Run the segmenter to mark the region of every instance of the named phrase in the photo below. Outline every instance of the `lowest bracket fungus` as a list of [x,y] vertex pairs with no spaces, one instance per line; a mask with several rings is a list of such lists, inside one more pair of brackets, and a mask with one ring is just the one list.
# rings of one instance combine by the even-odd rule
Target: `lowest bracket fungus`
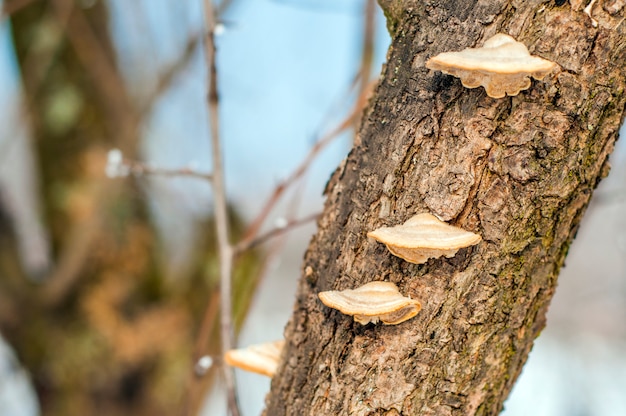
[[522,90],[527,90],[531,86],[530,75],[539,81],[556,67],[555,63],[545,59],[531,55],[524,44],[505,34],[497,34],[485,42],[482,48],[468,48],[458,52],[445,52],[429,59],[426,64],[427,68],[440,71],[460,78],[463,85],[468,88],[484,87],[488,96],[495,98],[502,98],[507,94],[513,96],[517,95]]
[[281,340],[268,343],[252,345],[243,349],[235,349],[227,351],[224,356],[224,360],[228,365],[240,368],[247,371],[253,372],[271,377],[275,374],[283,347],[284,347],[285,340]]
[[422,309],[419,301],[401,295],[395,283],[378,281],[368,283],[356,289],[348,289],[341,291],[325,291],[318,294],[321,301],[327,306],[338,310],[347,315],[352,315],[355,321],[364,325],[370,322],[375,323],[381,321],[388,325],[395,325],[414,317]]
[[401,225],[390,227],[382,227],[366,234],[370,237],[385,244],[391,253],[409,262],[416,264],[423,264],[430,258],[437,258],[443,256],[450,258],[454,256],[459,249],[477,244],[483,239],[479,235],[448,224],[429,213],[423,213],[414,216]]

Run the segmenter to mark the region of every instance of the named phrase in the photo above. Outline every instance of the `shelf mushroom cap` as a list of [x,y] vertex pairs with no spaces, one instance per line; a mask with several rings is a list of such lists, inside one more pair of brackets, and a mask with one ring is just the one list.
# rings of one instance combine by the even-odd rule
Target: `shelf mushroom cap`
[[325,291],[318,294],[319,298],[326,306],[336,309],[345,314],[354,316],[354,320],[364,325],[370,322],[377,323],[379,320],[388,325],[395,325],[414,317],[422,309],[419,301],[401,295],[395,283],[378,281],[368,283],[356,289],[348,289],[340,291]]
[[450,258],[454,256],[459,249],[477,244],[483,239],[479,235],[448,224],[429,213],[423,213],[414,216],[401,225],[390,227],[382,227],[368,233],[368,236],[386,245],[391,253],[409,262],[417,264],[423,264],[430,258],[437,258],[443,256]]
[[281,340],[268,343],[252,345],[246,348],[229,350],[224,355],[224,359],[227,364],[248,371],[253,372],[271,377],[275,374],[283,347],[284,347],[285,340]]
[[426,64],[427,68],[440,71],[460,78],[463,85],[468,88],[483,86],[490,97],[501,98],[507,94],[513,96],[517,95],[522,90],[527,90],[531,86],[530,75],[539,81],[556,67],[555,63],[545,59],[531,55],[524,44],[505,34],[497,34],[485,42],[482,48],[467,48],[459,52],[445,52],[429,59]]

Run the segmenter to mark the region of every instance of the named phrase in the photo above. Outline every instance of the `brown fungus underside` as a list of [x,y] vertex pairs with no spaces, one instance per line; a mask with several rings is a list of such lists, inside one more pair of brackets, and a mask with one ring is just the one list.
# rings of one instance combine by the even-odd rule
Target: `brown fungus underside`
[[[497,415],[525,361],[533,341],[545,324],[545,314],[555,289],[558,271],[599,178],[607,173],[607,161],[624,115],[626,68],[624,9],[607,14],[598,5],[593,12],[599,27],[594,29],[581,9],[538,1],[490,1],[470,2],[381,0],[393,38],[381,81],[364,117],[352,151],[328,183],[324,213],[306,254],[293,314],[285,330],[286,346],[267,401],[266,415]],[[426,59],[439,53],[480,44],[499,31],[509,33],[535,53],[558,64],[559,68],[515,97],[493,100],[481,89],[465,90],[457,80],[425,68]],[[415,212],[430,212],[463,228],[479,232],[484,242],[449,259],[441,258],[416,266],[389,255],[386,249],[365,235],[381,223],[398,224]],[[402,293],[422,301],[422,311],[414,318],[396,326],[362,326],[321,305],[317,292],[358,286],[372,280],[374,276],[396,283]]]

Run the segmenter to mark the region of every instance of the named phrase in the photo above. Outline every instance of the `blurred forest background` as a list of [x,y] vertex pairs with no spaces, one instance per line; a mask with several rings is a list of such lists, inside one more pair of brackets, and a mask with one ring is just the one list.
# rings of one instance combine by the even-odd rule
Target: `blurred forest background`
[[[206,61],[203,53],[204,27],[202,0],[0,0],[0,200],[0,415],[119,415],[226,414],[219,377],[211,371],[197,382],[192,369],[200,354],[219,355],[218,309],[218,270],[210,185],[201,174],[212,172],[206,102]],[[359,115],[384,60],[389,40],[382,14],[373,0],[224,0],[217,4],[216,42],[223,144],[233,241],[250,242],[235,262],[233,311],[239,346],[279,339],[290,314],[303,251],[314,228],[312,221],[269,240],[263,234],[321,212],[323,185],[349,149]],[[597,191],[568,257],[548,319],[548,326],[540,338],[505,409],[506,416],[528,415],[563,416],[626,415],[626,145],[622,138],[612,159],[613,170]],[[243,415],[259,415],[270,380],[257,375],[236,372]],[[125,158],[120,163],[112,149],[119,149]]]

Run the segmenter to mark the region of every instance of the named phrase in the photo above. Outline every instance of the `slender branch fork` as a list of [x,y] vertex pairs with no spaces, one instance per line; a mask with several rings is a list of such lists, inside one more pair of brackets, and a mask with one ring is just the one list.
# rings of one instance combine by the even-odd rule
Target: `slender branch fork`
[[324,148],[341,133],[350,127],[362,109],[362,97],[359,98],[351,114],[347,117],[334,129],[314,144],[310,151],[303,161],[294,171],[290,176],[276,186],[273,192],[264,205],[259,215],[252,223],[247,230],[240,245],[245,245],[255,239],[261,227],[277,202],[283,194],[289,187],[292,184],[302,177],[319,153]]
[[3,6],[0,10],[0,19],[9,16],[14,13],[34,2],[34,0],[13,0],[11,1],[5,1]]
[[202,172],[190,167],[167,169],[127,158],[117,149],[109,150],[106,171],[108,177],[144,176],[193,177],[209,181],[214,191],[215,214],[220,264],[220,294],[209,301],[201,323],[194,350],[194,368],[187,382],[187,395],[182,411],[182,415],[189,415],[195,408],[197,398],[194,379],[204,376],[215,363],[223,370],[229,412],[233,416],[239,416],[239,410],[234,375],[231,368],[227,366],[217,357],[206,355],[207,341],[218,306],[220,311],[220,330],[222,343],[221,348],[224,352],[232,348],[234,337],[232,326],[232,271],[235,257],[248,250],[286,233],[295,228],[318,219],[321,213],[312,214],[298,219],[289,218],[260,235],[260,229],[284,193],[294,184],[302,178],[321,151],[343,132],[350,128],[358,118],[375,83],[368,83],[366,89],[362,87],[352,111],[337,125],[315,143],[301,163],[287,178],[277,185],[258,215],[253,221],[242,239],[233,245],[228,238],[228,227],[227,208],[219,129],[219,99],[217,91],[217,73],[215,63],[215,47],[213,35],[215,24],[214,12],[210,0],[205,0],[205,9],[207,28],[205,47],[208,70],[208,92],[207,97],[210,125],[213,165],[213,173]]
[[296,227],[312,222],[320,217],[321,213],[317,212],[317,213],[309,215],[300,219],[296,219],[287,221],[283,224],[278,225],[269,231],[255,238],[240,241],[234,248],[235,254],[239,254],[258,245],[259,245],[272,238],[288,231]]
[[131,174],[140,176],[141,175],[153,175],[169,177],[183,176],[184,177],[192,177],[212,181],[213,179],[213,175],[195,170],[189,167],[185,167],[177,169],[170,169],[146,165],[139,162],[135,162],[127,161]]
[[[231,279],[233,262],[233,248],[229,241],[227,208],[219,131],[219,116],[218,107],[219,101],[217,89],[216,49],[214,40],[215,14],[211,0],[204,0],[204,9],[207,31],[205,41],[205,57],[208,69],[208,91],[207,95],[210,125],[213,167],[212,180],[213,184],[215,213],[215,220],[219,250],[220,268],[220,320],[222,352],[232,349],[233,344],[232,321],[232,283]],[[221,366],[226,387],[228,408],[231,416],[239,416],[240,412],[238,406],[234,374],[233,369],[228,366]]]
[[[204,318],[210,322],[215,314],[210,311],[220,304],[222,351],[230,350],[233,345],[232,312],[232,295],[231,284],[234,256],[287,232],[294,228],[313,221],[319,217],[319,212],[299,219],[290,219],[259,236],[260,228],[284,192],[303,176],[314,159],[331,141],[353,124],[362,108],[364,92],[362,91],[353,111],[333,130],[317,141],[300,166],[284,181],[278,185],[242,240],[233,246],[228,238],[228,227],[227,208],[221,152],[221,144],[219,132],[219,99],[217,89],[217,73],[215,61],[216,50],[214,36],[217,16],[228,6],[231,0],[224,0],[218,7],[217,12],[210,0],[204,0],[204,8],[206,25],[205,54],[208,70],[208,82],[207,101],[209,114],[213,165],[213,173],[200,172],[190,167],[171,169],[159,167],[125,158],[119,150],[113,149],[109,154],[107,173],[109,177],[116,177],[152,175],[172,177],[179,176],[194,177],[209,181],[213,185],[215,209],[215,215],[220,261],[220,298],[210,303]],[[209,368],[214,361],[223,369],[227,393],[228,406],[231,416],[240,416],[233,372],[229,367],[222,365],[220,357],[205,356],[206,348],[207,331],[201,330],[196,343],[196,374],[199,378],[206,372],[201,363]],[[164,73],[162,81],[143,107],[138,111],[142,115],[147,114],[158,96],[169,84],[172,78],[188,63],[199,37],[194,35],[189,41],[181,58]],[[4,8],[0,8],[0,19],[6,17],[37,0],[12,0],[5,3]],[[211,326],[203,322],[202,328]]]
[[155,166],[138,161],[129,159],[124,157],[120,150],[113,149],[108,152],[107,164],[105,169],[106,175],[112,178],[117,177],[125,177],[129,175],[140,176],[145,176],[149,175],[171,177],[192,177],[206,180],[212,182],[214,177],[209,173],[199,171],[190,167],[184,167],[176,169],[171,169]]
[[219,304],[220,314],[221,348],[223,352],[233,348],[234,342],[232,319],[232,272],[235,256],[289,231],[294,228],[313,221],[319,217],[319,212],[299,219],[289,219],[260,235],[261,227],[285,191],[302,178],[311,164],[325,147],[354,124],[363,108],[373,85],[362,81],[367,87],[362,86],[352,111],[334,128],[316,142],[302,162],[285,180],[278,184],[241,240],[233,245],[229,240],[226,194],[224,184],[224,173],[221,154],[221,143],[219,131],[219,98],[217,88],[217,71],[215,61],[216,49],[214,39],[216,20],[215,10],[210,0],[204,0],[205,19],[207,32],[204,45],[208,71],[207,77],[208,81],[207,101],[209,114],[213,167],[212,173],[200,172],[189,167],[170,169],[159,167],[125,158],[119,150],[114,149],[108,153],[107,175],[111,177],[122,177],[130,175],[186,176],[208,180],[213,187],[215,216],[220,264],[220,295],[209,302],[202,321],[194,350],[195,369],[187,383],[187,397],[182,414],[187,414],[195,408],[194,378],[203,376],[215,362],[222,369],[227,393],[227,404],[231,416],[240,416],[233,370],[223,364],[220,359],[206,355],[207,339]]

